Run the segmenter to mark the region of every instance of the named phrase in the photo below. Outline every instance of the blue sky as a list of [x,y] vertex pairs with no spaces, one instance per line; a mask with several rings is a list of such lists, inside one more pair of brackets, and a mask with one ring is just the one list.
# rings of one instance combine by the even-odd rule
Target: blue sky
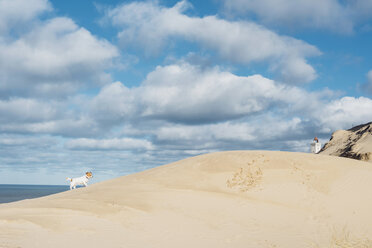
[[297,1],[279,0],[141,1],[94,1],[0,0],[0,183],[39,184],[64,184],[64,178],[83,175],[87,171],[93,171],[95,182],[136,172],[198,154],[226,150],[251,149],[308,152],[311,139],[317,135],[324,144],[335,130],[348,128],[372,120],[372,1],[362,0],[301,0]]

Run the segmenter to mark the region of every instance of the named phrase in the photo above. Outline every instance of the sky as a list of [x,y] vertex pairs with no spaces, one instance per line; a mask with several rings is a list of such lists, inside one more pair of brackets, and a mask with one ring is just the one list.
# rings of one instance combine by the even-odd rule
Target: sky
[[334,131],[372,121],[372,0],[178,0],[140,1],[98,0],[94,1],[80,0],[0,0],[0,184],[65,184],[65,178],[81,176],[87,171],[93,171],[93,183],[141,171],[199,154],[230,150],[274,150],[298,152],[309,152],[311,141],[316,135],[323,144],[328,141]]

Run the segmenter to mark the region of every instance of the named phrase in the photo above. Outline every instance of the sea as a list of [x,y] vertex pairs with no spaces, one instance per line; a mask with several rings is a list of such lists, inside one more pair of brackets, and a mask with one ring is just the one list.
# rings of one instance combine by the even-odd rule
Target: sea
[[27,199],[31,199],[45,196],[62,192],[69,190],[69,186],[65,185],[18,185],[4,184],[0,184],[0,204],[5,203],[13,202]]

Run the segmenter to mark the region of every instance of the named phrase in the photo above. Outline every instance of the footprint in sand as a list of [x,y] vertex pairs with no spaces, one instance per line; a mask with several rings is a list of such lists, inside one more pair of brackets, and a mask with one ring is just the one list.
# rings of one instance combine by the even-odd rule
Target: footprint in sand
[[297,175],[301,178],[302,184],[307,185],[309,187],[311,187],[311,185],[310,183],[312,179],[312,175],[304,170],[305,169],[300,168],[297,163],[293,162],[291,162],[292,168],[291,174],[293,175]]
[[245,168],[240,168],[238,171],[233,174],[231,178],[226,181],[227,188],[231,188],[238,189],[243,192],[245,192],[258,185],[262,179],[263,173],[261,169],[257,166],[254,165],[255,160],[251,161],[253,162],[248,163],[248,167],[244,169]]

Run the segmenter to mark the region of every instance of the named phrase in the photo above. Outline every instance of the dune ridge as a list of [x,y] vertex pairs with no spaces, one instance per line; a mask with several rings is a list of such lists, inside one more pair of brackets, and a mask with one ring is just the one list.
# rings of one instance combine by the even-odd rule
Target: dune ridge
[[372,247],[372,224],[372,169],[369,163],[345,158],[311,154],[282,152],[256,151],[233,151],[202,155],[155,168],[142,172],[95,184],[88,187],[41,198],[0,205],[0,247],[29,247],[33,248],[68,247],[80,244],[91,247],[244,247]]

